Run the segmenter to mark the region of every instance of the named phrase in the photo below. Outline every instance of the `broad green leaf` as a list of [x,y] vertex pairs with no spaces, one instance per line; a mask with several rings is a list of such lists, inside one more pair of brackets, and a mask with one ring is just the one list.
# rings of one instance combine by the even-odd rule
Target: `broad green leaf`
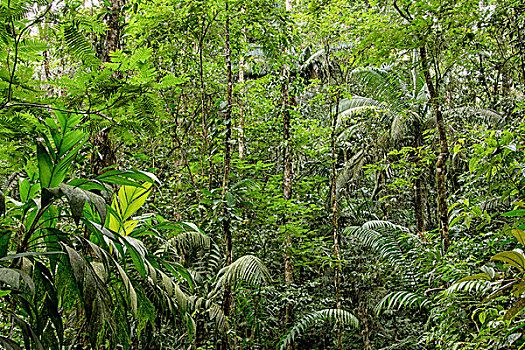
[[146,275],[145,260],[145,249],[140,241],[128,236],[123,236],[123,241],[129,253],[136,268],[139,273],[143,279]]
[[144,183],[142,187],[128,186],[122,186],[115,197],[111,206],[112,211],[110,211],[109,215],[108,228],[115,232],[120,232],[125,229],[124,222],[134,214],[145,202],[151,191],[152,183]]
[[101,218],[101,222],[105,222],[106,216],[106,204],[103,198],[95,194],[76,187],[70,186],[66,184],[61,183],[59,187],[61,191],[65,194],[69,202],[72,214],[77,224],[78,224],[83,212],[84,208],[86,202],[95,207],[99,214]]
[[512,251],[506,251],[497,254],[492,257],[491,260],[495,260],[502,261],[508,264],[517,268],[522,272],[524,272],[525,270],[525,257],[520,252]]
[[39,171],[39,177],[42,188],[49,188],[51,182],[53,170],[53,164],[46,148],[39,141],[37,144],[37,156]]
[[72,150],[61,159],[55,166],[52,172],[52,177],[50,181],[49,187],[58,187],[62,183],[66,176],[69,169],[70,169],[79,149],[82,147],[83,143],[80,143]]
[[19,190],[20,198],[22,202],[26,202],[29,197],[29,196],[31,185],[28,179],[24,178],[20,178],[22,179],[19,179]]
[[84,138],[85,134],[85,133],[80,130],[75,130],[70,132],[65,135],[64,136],[60,143],[60,146],[58,148],[58,158],[62,157],[64,155],[77,145],[78,145],[80,141]]
[[3,216],[5,214],[6,208],[5,196],[2,190],[0,188],[0,216]]
[[502,214],[502,216],[513,217],[518,217],[525,216],[525,209],[516,209],[518,210],[513,210]]
[[0,230],[0,258],[2,258],[6,256],[9,248],[9,242],[12,232],[11,230]]

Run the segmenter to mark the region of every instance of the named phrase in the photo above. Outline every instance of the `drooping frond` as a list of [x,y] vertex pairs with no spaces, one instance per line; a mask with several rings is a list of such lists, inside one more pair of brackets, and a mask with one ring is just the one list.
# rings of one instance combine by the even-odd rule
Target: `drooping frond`
[[354,155],[337,173],[336,178],[336,194],[339,194],[341,188],[342,188],[349,182],[355,178],[361,172],[363,165],[365,161],[365,151],[366,150],[362,149]]
[[381,68],[369,67],[370,68],[357,69],[351,72],[351,77],[361,86],[366,90],[368,95],[377,100],[385,102],[389,106],[392,111],[399,112],[408,109],[408,105],[405,100],[405,96],[407,93],[403,81],[392,72]]
[[76,23],[71,23],[63,26],[63,30],[64,40],[71,54],[75,57],[81,60],[85,63],[97,64],[100,62],[96,56],[91,44],[84,34],[80,32]]
[[379,303],[375,307],[375,312],[379,313],[383,310],[395,310],[415,308],[421,309],[431,307],[433,301],[427,297],[412,292],[404,291],[398,291],[389,293],[383,297]]
[[343,99],[339,104],[338,111],[339,113],[337,123],[338,128],[344,124],[344,122],[362,113],[369,111],[374,111],[380,113],[384,113],[392,115],[392,111],[388,104],[379,101],[372,98],[363,97],[359,96],[354,96],[349,99]]
[[258,286],[266,284],[271,279],[270,274],[267,268],[260,259],[252,255],[244,255],[230,265],[225,267],[219,271],[218,276],[219,276],[216,283],[216,290],[226,284],[235,285],[242,282]]
[[453,115],[460,116],[468,120],[481,122],[485,124],[491,125],[500,126],[505,120],[503,115],[497,112],[490,109],[477,108],[473,107],[459,107],[443,111],[444,116],[449,116]]
[[349,227],[344,230],[344,234],[355,237],[363,243],[367,247],[379,255],[380,259],[396,264],[404,260],[404,254],[398,240],[391,235],[386,234],[374,229],[368,228],[364,226],[359,226]]
[[195,299],[194,304],[194,308],[197,310],[202,310],[202,309],[206,310],[210,321],[214,322],[216,327],[222,334],[226,334],[230,327],[229,323],[221,307],[216,303],[208,299],[200,297]]
[[403,226],[395,224],[389,221],[383,220],[371,220],[362,225],[363,228],[368,229],[379,231],[385,230],[389,230],[398,231],[408,234],[411,233],[409,229]]
[[493,289],[490,281],[482,279],[477,279],[465,280],[463,279],[453,284],[442,293],[445,296],[449,296],[453,294],[460,293],[482,296],[487,294]]
[[201,232],[195,231],[186,231],[182,232],[170,239],[160,247],[160,251],[161,250],[167,251],[171,249],[175,249],[178,254],[194,250],[208,250],[211,244],[211,240],[208,236]]
[[310,327],[317,324],[323,324],[328,321],[331,324],[336,324],[340,327],[349,326],[353,328],[359,328],[359,321],[353,314],[345,310],[337,309],[324,309],[322,310],[316,311],[309,313],[304,316],[290,329],[281,342],[280,349],[284,350],[306,331]]

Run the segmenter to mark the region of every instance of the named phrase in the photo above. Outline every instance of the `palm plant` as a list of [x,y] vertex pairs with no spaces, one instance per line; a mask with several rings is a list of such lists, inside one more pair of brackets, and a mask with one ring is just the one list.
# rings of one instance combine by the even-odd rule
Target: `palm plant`
[[[421,233],[425,231],[427,226],[426,221],[431,218],[425,218],[425,189],[427,180],[424,179],[425,167],[422,162],[421,149],[424,145],[423,136],[426,131],[435,127],[435,121],[432,112],[429,108],[429,94],[423,78],[415,68],[410,72],[411,79],[408,83],[404,75],[392,67],[377,68],[371,67],[352,71],[349,76],[366,97],[358,96],[341,100],[338,107],[340,132],[339,139],[341,143],[348,139],[362,127],[367,127],[367,120],[354,124],[357,116],[367,113],[373,113],[379,117],[378,124],[383,126],[384,134],[375,142],[375,146],[359,149],[339,172],[338,181],[338,187],[341,191],[347,182],[356,177],[366,160],[371,158],[373,163],[385,157],[388,152],[396,147],[403,146],[411,147],[411,160],[413,164],[414,198],[414,211],[417,231]],[[459,116],[468,121],[476,120],[489,125],[499,125],[503,119],[502,115],[492,110],[468,107],[460,107],[447,109],[443,114],[448,117]],[[376,186],[371,198],[376,198],[381,189],[381,182],[387,174],[376,173]],[[416,58],[414,57],[414,66],[416,65]]]
[[[139,323],[138,333],[155,317],[154,310],[171,310],[172,316],[179,310],[183,322],[190,328],[189,317],[183,312],[188,299],[178,284],[184,284],[189,278],[181,264],[150,253],[139,237],[155,235],[162,241],[159,225],[139,225],[138,221],[130,218],[144,203],[150,188],[157,180],[152,174],[139,171],[110,171],[91,180],[70,178],[73,165],[87,137],[81,126],[82,115],[54,112],[52,117],[46,117],[46,127],[37,142],[37,172],[28,167],[29,178],[19,180],[19,200],[6,196],[8,202],[1,205],[0,272],[2,313],[3,321],[18,325],[20,332],[1,338],[4,346],[15,349],[18,337],[22,339],[28,349],[33,345],[41,349],[54,349],[68,343],[88,342],[97,348],[103,339],[111,344],[129,344],[132,336],[128,314]],[[106,184],[122,185],[111,206],[107,205],[105,199],[94,191],[105,193],[109,190]],[[67,324],[76,324],[77,334],[69,334]]]

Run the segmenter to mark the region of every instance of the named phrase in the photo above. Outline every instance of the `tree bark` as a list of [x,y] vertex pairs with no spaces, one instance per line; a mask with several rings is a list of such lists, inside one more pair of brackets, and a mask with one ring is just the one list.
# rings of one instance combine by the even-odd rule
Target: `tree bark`
[[439,93],[437,88],[434,84],[430,72],[430,65],[428,61],[426,48],[423,44],[419,50],[422,69],[430,97],[430,102],[434,111],[439,139],[439,144],[440,152],[436,164],[436,184],[437,218],[440,228],[440,234],[443,252],[446,253],[450,245],[448,215],[447,192],[446,173],[447,175],[447,162],[449,155],[447,136],[443,115],[440,108]]

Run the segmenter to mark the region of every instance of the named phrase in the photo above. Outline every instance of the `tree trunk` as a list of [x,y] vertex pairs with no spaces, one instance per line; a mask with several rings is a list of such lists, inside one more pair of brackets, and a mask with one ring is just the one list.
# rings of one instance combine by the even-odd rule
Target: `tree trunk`
[[[336,143],[335,145],[338,109],[339,105],[339,99],[338,94],[335,102],[336,106],[336,110],[334,114],[333,110],[331,84],[331,75],[329,53],[330,55],[330,48],[328,42],[325,46],[325,60],[327,69],[328,89],[328,94],[329,108],[331,120],[331,134],[330,138],[331,156],[331,170],[332,174],[331,185],[331,198],[332,220],[332,230],[334,246],[334,258],[335,262],[334,277],[334,284],[336,304],[336,309],[341,310],[340,279],[341,267],[339,261],[339,248],[338,211],[338,206],[336,188],[337,171],[336,167],[337,161]],[[337,327],[337,350],[342,350],[342,331],[341,327]]]
[[[232,115],[232,93],[233,89],[230,40],[230,28],[229,1],[227,0],[225,6],[226,16],[225,34],[226,56],[227,82],[227,108],[225,117],[226,131],[224,141],[225,154],[222,190],[222,202],[223,208],[222,217],[222,227],[226,253],[225,266],[232,264],[233,252],[231,229],[231,222],[229,210],[226,200],[226,194],[229,188],[231,165],[231,146],[230,148],[232,125],[231,121]],[[232,296],[230,283],[226,283],[222,308],[225,316],[229,318]],[[227,337],[225,335],[220,349],[228,349]]]
[[434,85],[430,73],[430,65],[428,61],[426,47],[421,45],[419,52],[420,52],[421,65],[425,80],[430,96],[430,102],[434,111],[439,139],[439,144],[440,152],[436,164],[436,184],[437,218],[440,228],[440,233],[443,252],[445,254],[450,245],[448,217],[447,192],[446,174],[447,172],[447,162],[449,154],[445,123],[441,110],[440,105],[438,87]]
[[414,135],[414,145],[415,151],[414,160],[414,164],[416,168],[414,176],[415,176],[414,187],[414,213],[417,232],[421,237],[426,230],[425,215],[425,204],[423,192],[425,182],[423,176],[421,166],[422,168],[421,160],[418,153],[422,145],[423,139],[421,129],[421,122],[417,119],[413,121]]
[[[291,115],[290,110],[292,103],[292,99],[289,93],[289,86],[290,72],[288,68],[285,68],[286,79],[282,86],[283,116],[283,139],[284,143],[283,158],[283,199],[287,202],[291,199],[292,193],[292,170],[291,147]],[[285,228],[284,266],[285,264],[285,282],[287,290],[294,281],[293,266],[291,255],[292,239],[289,231]],[[293,322],[293,304],[287,301],[285,308],[285,328],[290,327]],[[291,12],[292,8],[292,4],[291,0],[286,0],[286,11]],[[289,219],[285,217],[284,223],[285,227]],[[288,345],[287,349],[292,349],[292,345]]]
[[[97,48],[97,55],[102,63],[110,61],[110,53],[122,48],[120,43],[121,39],[121,29],[123,26],[123,16],[121,16],[121,9],[126,2],[119,0],[108,0],[108,4],[105,8],[107,12],[105,17],[108,28],[103,36],[99,40]],[[92,166],[92,173],[96,175],[102,174],[106,168],[117,164],[117,159],[115,147],[110,138],[110,128],[104,128],[93,135],[92,140],[93,145]]]

